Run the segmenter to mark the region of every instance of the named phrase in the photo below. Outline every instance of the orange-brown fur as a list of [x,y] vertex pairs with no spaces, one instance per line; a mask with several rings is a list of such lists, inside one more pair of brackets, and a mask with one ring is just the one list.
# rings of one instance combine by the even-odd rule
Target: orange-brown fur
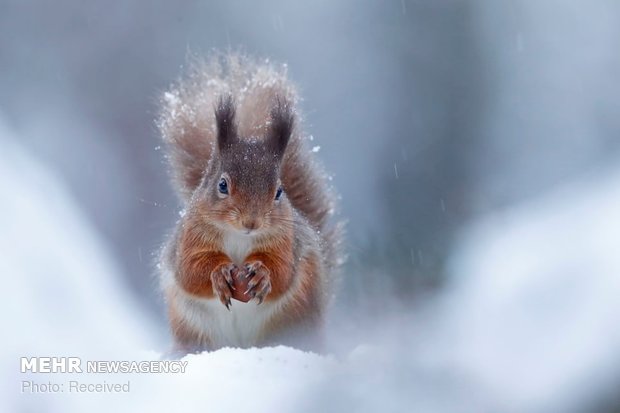
[[[229,344],[244,346],[291,342],[293,334],[302,348],[312,346],[319,335],[332,278],[339,261],[339,226],[329,220],[333,210],[333,196],[327,186],[325,176],[304,144],[295,107],[297,96],[284,71],[237,54],[229,54],[194,65],[188,77],[166,93],[159,124],[167,149],[175,185],[186,209],[162,254],[162,283],[168,306],[171,329],[178,347],[186,349],[215,348]],[[232,300],[232,273],[248,277],[248,290],[256,299],[256,311]],[[224,193],[220,186],[223,180],[227,186]]]
[[[195,222],[200,215],[189,214],[187,222],[180,236],[179,243],[178,263],[180,271],[176,272],[176,279],[186,292],[199,297],[210,298],[214,296],[210,278],[202,276],[210,273],[220,265],[231,263],[231,259],[222,252],[222,236],[218,228],[205,228],[202,224]],[[265,300],[273,300],[285,293],[291,282],[293,251],[293,230],[287,227],[278,237],[270,237],[260,242],[251,254],[246,258],[245,262],[262,261],[270,270],[270,275],[273,286],[271,293]]]

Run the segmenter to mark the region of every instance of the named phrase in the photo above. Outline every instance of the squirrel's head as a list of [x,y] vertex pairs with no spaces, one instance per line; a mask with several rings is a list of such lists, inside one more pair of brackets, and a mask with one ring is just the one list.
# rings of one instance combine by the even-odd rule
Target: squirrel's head
[[215,111],[217,131],[217,154],[214,158],[207,176],[201,189],[208,204],[208,218],[217,225],[227,227],[246,234],[257,234],[270,229],[279,224],[290,222],[290,207],[280,180],[280,169],[286,148],[294,126],[294,115],[290,104],[282,98],[274,99],[271,109],[269,123],[263,136],[239,137],[235,116],[235,105],[231,96],[220,98]]

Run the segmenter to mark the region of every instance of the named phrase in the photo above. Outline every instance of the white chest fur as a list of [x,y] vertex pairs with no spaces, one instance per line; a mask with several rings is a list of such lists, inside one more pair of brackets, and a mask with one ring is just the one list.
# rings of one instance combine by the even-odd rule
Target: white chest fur
[[223,250],[236,265],[242,265],[245,259],[249,254],[253,247],[254,237],[250,236],[235,231],[231,231],[224,234]]

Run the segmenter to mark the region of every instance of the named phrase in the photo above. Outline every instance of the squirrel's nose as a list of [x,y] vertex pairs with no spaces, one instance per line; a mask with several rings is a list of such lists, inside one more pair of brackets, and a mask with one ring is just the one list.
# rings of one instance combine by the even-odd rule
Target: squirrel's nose
[[245,229],[249,231],[255,230],[261,227],[261,222],[257,219],[251,218],[247,218],[242,220],[242,224]]

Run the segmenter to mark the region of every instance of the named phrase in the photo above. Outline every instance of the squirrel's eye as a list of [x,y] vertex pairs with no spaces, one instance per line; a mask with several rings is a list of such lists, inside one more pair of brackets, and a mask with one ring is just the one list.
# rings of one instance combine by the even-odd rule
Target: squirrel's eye
[[221,178],[218,185],[218,189],[221,194],[228,194],[228,186],[227,182],[225,178]]
[[276,192],[275,199],[275,200],[279,200],[281,196],[283,191],[282,187],[279,187]]

